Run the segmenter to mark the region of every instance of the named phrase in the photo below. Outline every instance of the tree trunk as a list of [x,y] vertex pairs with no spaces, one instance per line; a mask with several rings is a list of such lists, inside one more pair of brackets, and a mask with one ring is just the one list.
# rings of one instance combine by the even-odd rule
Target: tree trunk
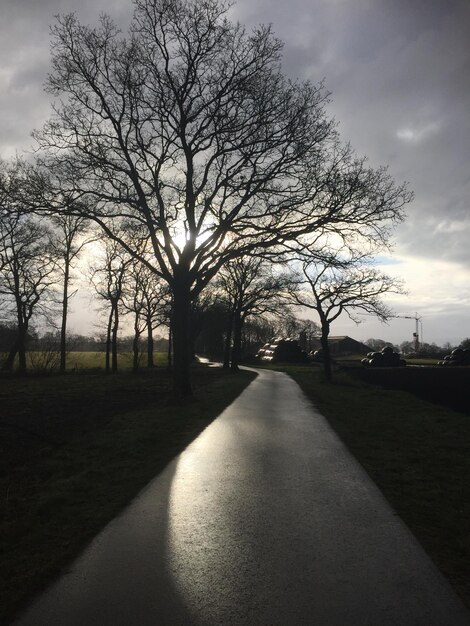
[[66,331],[67,325],[68,303],[68,294],[69,272],[69,262],[66,260],[64,271],[63,293],[62,310],[62,317],[60,335],[60,362],[59,371],[64,374],[66,370]]
[[136,374],[139,368],[139,346],[138,348],[139,340],[139,335],[135,334],[133,340],[133,372]]
[[114,321],[112,331],[112,339],[111,343],[112,355],[111,365],[113,373],[116,373],[118,368],[117,361],[117,337],[119,322],[119,318],[118,303],[116,302],[114,306]]
[[2,367],[2,370],[7,371],[12,371],[14,364],[15,358],[18,352],[18,336],[17,336],[5,362]]
[[17,320],[18,324],[17,347],[19,365],[18,370],[20,375],[26,374],[26,335],[28,327],[27,321],[27,316],[23,308],[22,302],[17,299]]
[[169,328],[168,342],[167,361],[167,366],[168,370],[171,370],[173,365],[172,361],[173,345],[173,339],[172,326],[170,321]]
[[175,283],[173,291],[172,330],[173,336],[173,378],[174,392],[180,397],[187,397],[192,395],[190,380],[190,345],[191,341],[190,328],[190,305],[191,301],[189,284],[184,279],[180,279]]
[[18,329],[18,341],[17,345],[18,351],[19,366],[18,370],[21,375],[26,374],[26,339],[27,327],[23,323]]
[[329,323],[323,320],[321,326],[322,330],[321,337],[321,342],[323,353],[323,363],[325,376],[328,382],[332,382],[332,368],[330,348],[328,341],[328,338],[330,330]]
[[110,365],[111,343],[111,337],[112,327],[114,312],[113,308],[111,308],[108,319],[106,339],[106,345],[105,368],[105,372],[110,374]]
[[154,345],[153,332],[152,319],[150,315],[147,318],[147,368],[154,368]]
[[234,314],[233,308],[231,308],[229,313],[227,327],[226,332],[226,336],[224,350],[224,355],[223,368],[229,369],[230,365],[230,358],[232,343],[233,326]]
[[135,316],[134,327],[133,350],[133,372],[136,373],[139,368],[139,344],[140,334],[139,327],[139,315],[137,312]]
[[231,363],[231,371],[234,372],[238,371],[238,366],[240,361],[241,351],[241,343],[242,321],[241,315],[239,311],[234,311],[233,328],[233,341]]

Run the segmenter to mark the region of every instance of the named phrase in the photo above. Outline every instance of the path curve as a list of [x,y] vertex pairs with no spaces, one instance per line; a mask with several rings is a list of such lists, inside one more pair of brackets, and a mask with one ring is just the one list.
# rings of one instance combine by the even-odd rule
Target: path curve
[[469,614],[374,485],[292,379],[281,373],[258,369],[258,378],[178,457],[143,490],[127,509],[104,529],[65,574],[27,610],[17,624],[23,626],[230,626],[300,626],[462,626],[470,624]]

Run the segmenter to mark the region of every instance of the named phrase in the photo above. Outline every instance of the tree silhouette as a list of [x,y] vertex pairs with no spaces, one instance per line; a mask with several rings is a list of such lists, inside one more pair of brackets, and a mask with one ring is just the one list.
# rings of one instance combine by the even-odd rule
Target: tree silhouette
[[54,272],[56,268],[54,248],[51,244],[51,231],[36,218],[11,214],[0,219],[0,295],[4,300],[4,310],[11,312],[16,319],[16,339],[2,368],[9,370],[13,368],[15,357],[18,355],[20,373],[26,373],[26,341],[30,321],[34,312],[48,313],[51,302],[50,296],[55,280]]
[[284,274],[275,271],[272,264],[261,258],[253,257],[243,257],[230,262],[220,271],[217,281],[228,302],[228,321],[226,337],[226,346],[224,358],[224,368],[230,366],[233,372],[238,370],[241,355],[242,331],[246,320],[251,316],[261,316],[267,313],[279,313],[286,303],[287,296],[286,289],[289,284],[289,278]]
[[137,372],[139,361],[139,343],[141,335],[146,331],[147,335],[147,367],[154,367],[154,348],[153,331],[159,326],[168,322],[167,317],[169,305],[169,295],[167,285],[145,266],[141,262],[134,259],[129,266],[123,292],[123,297],[122,301],[124,309],[133,315],[133,327],[134,331],[133,346],[133,370]]
[[296,304],[316,311],[320,320],[324,370],[327,379],[331,381],[332,375],[331,355],[328,340],[331,325],[344,311],[352,320],[359,322],[356,312],[363,312],[377,316],[380,320],[385,321],[392,316],[392,310],[382,302],[382,296],[388,293],[401,293],[401,282],[386,275],[366,263],[371,260],[366,256],[361,255],[338,258],[321,259],[304,255],[296,289],[291,290],[292,297]]
[[66,369],[67,339],[67,330],[68,312],[70,299],[74,296],[76,292],[70,293],[71,272],[73,268],[73,263],[79,256],[87,244],[91,243],[92,239],[84,237],[87,226],[87,222],[83,217],[66,214],[58,214],[53,217],[52,222],[58,232],[59,236],[54,239],[53,246],[58,261],[57,265],[62,277],[62,285],[61,306],[62,310],[60,328],[60,359],[59,368],[60,372],[64,373]]
[[[372,171],[356,160],[349,148],[339,146],[334,122],[325,118],[324,107],[328,95],[321,85],[289,81],[280,70],[282,43],[263,25],[249,33],[226,18],[229,5],[217,0],[136,0],[134,18],[126,39],[108,16],[102,16],[96,28],[81,25],[74,14],[60,17],[52,30],[52,68],[47,87],[56,100],[54,117],[36,136],[44,151],[43,197],[42,204],[65,210],[60,199],[69,197],[68,210],[94,219],[107,234],[169,284],[172,294],[172,324],[175,389],[181,394],[190,394],[190,301],[194,301],[226,262],[251,253],[256,246],[268,250],[329,226],[346,234],[349,227],[367,215],[369,222],[397,217],[407,197],[403,187],[396,187],[384,170]],[[152,244],[153,259],[143,258],[135,248],[126,244],[114,228],[117,216],[146,229]]]
[[117,341],[120,317],[120,308],[125,288],[125,284],[132,259],[115,240],[106,240],[103,245],[103,251],[102,258],[91,267],[91,281],[98,296],[105,302],[108,313],[106,332],[106,342],[105,369],[106,373],[116,373],[118,368],[117,359]]

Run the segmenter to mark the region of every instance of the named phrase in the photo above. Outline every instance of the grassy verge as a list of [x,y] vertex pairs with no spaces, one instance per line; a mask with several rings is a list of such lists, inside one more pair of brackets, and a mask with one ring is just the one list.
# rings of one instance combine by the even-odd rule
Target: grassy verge
[[0,503],[1,509],[0,538],[0,622],[5,623],[33,594],[41,589],[111,519],[178,453],[196,437],[242,390],[255,376],[250,372],[240,372],[236,377],[217,369],[199,367],[194,372],[195,400],[176,402],[170,393],[168,375],[162,370],[112,376],[82,374],[23,379],[13,377],[0,379],[0,418],[1,448]]
[[354,379],[343,373],[337,374],[334,384],[329,385],[325,382],[321,371],[307,367],[286,366],[277,368],[285,371],[295,379],[363,466],[445,575],[470,608],[470,417],[431,403],[399,390],[388,390]]

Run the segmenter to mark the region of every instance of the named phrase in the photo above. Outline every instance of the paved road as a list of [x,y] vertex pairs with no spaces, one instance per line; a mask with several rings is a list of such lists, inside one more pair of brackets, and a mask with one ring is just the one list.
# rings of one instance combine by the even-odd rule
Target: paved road
[[228,626],[232,625],[293,626],[461,626],[470,624],[469,615],[411,535],[294,382],[281,373],[263,371],[247,390],[136,498],[134,502],[99,535],[65,575],[42,596],[18,622],[22,626]]

